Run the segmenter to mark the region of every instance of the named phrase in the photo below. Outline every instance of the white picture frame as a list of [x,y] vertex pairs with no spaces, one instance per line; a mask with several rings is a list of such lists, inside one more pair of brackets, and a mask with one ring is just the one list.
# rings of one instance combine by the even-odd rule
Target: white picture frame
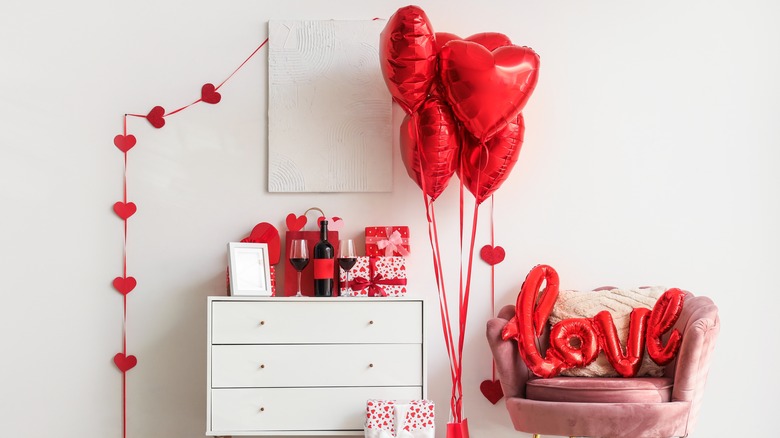
[[228,256],[230,287],[230,296],[272,296],[272,290],[270,274],[269,253],[267,243],[228,242]]

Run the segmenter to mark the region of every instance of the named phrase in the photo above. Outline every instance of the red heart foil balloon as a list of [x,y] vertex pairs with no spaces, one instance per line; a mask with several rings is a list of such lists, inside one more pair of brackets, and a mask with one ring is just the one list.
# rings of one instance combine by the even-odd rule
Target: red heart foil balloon
[[456,35],[451,33],[441,32],[436,32],[435,34],[437,50],[438,53],[446,43],[453,40],[460,40],[471,41],[479,44],[492,51],[500,47],[508,46],[512,45],[510,38],[503,34],[494,32],[486,32],[473,35],[463,39]]
[[155,106],[146,116],[146,119],[156,128],[162,128],[165,124],[165,118],[164,120],[165,111],[163,107],[159,106]]
[[212,104],[218,104],[221,100],[221,94],[217,92],[215,87],[212,83],[207,83],[202,86],[201,93],[201,100],[207,103]]
[[132,355],[127,356],[122,353],[118,353],[114,356],[113,360],[118,369],[124,373],[135,367],[137,364],[137,358]]
[[130,134],[131,135],[123,135],[121,134],[114,137],[114,144],[120,151],[125,152],[129,151],[136,143],[136,139],[134,135]]
[[455,115],[472,135],[485,142],[503,128],[521,112],[531,95],[538,81],[539,56],[529,47],[509,46],[499,47],[492,52],[480,44],[471,41],[453,40],[443,46],[439,54],[440,60],[440,78],[445,96]]
[[500,401],[504,394],[499,380],[484,380],[480,385],[480,390],[485,397],[494,405]]
[[113,287],[120,293],[123,295],[127,295],[136,287],[137,283],[136,279],[133,277],[116,277],[112,283]]
[[136,205],[132,202],[125,203],[120,201],[121,202],[117,202],[113,205],[113,209],[118,216],[122,219],[125,220],[132,216],[137,210]]
[[399,9],[391,16],[380,35],[379,48],[380,64],[383,77],[393,99],[408,113],[412,113],[423,103],[436,76],[437,55],[434,35],[430,21],[423,10],[416,6],[411,5]]
[[407,115],[401,125],[400,142],[402,160],[409,176],[434,200],[443,192],[458,165],[460,144],[457,122],[451,112],[450,107],[439,97],[432,94],[424,103],[414,116]]
[[509,123],[506,127],[483,145],[471,135],[465,135],[463,150],[461,158],[461,166],[459,170],[459,177],[468,190],[475,196],[477,204],[480,204],[494,193],[504,182],[512,170],[519,156],[523,141],[524,133],[524,121],[521,113],[513,123]]

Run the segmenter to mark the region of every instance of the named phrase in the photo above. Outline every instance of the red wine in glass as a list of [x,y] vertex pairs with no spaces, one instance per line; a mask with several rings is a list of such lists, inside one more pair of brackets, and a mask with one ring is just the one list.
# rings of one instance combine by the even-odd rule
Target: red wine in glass
[[291,264],[297,271],[297,291],[296,296],[302,296],[301,287],[301,273],[308,263],[309,262],[308,245],[306,239],[294,239],[291,243],[289,260]]
[[338,264],[346,273],[346,280],[345,291],[349,289],[349,271],[353,268],[357,261],[353,239],[344,239],[339,241],[339,251]]
[[[310,259],[306,258],[290,258],[290,262],[296,270],[297,271],[302,271],[307,265]],[[354,261],[353,264],[354,266]]]

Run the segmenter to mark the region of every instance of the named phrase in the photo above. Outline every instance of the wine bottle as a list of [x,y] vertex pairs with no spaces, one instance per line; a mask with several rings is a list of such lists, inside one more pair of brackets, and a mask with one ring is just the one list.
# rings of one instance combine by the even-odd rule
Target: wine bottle
[[328,297],[332,296],[333,285],[334,281],[334,249],[331,243],[327,239],[328,231],[327,227],[328,223],[325,219],[320,222],[320,241],[314,246],[313,253],[314,289],[314,295],[320,297]]

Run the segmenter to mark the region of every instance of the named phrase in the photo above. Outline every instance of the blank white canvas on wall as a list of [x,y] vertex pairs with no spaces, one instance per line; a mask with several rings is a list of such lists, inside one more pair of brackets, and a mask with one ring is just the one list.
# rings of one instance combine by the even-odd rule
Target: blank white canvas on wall
[[380,34],[386,22],[382,20],[342,21],[332,20],[310,21],[269,20],[269,129],[268,191],[274,192],[392,192],[392,101],[381,74],[378,50]]

